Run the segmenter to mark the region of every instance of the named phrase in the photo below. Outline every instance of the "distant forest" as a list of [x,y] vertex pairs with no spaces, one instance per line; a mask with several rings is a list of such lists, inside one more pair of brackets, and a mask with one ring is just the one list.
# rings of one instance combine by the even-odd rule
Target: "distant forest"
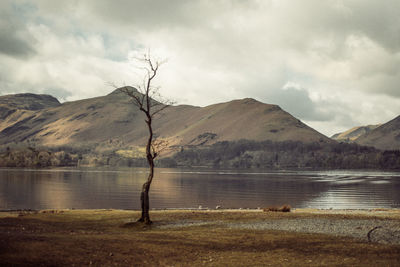
[[[216,143],[210,146],[203,146],[181,147],[179,152],[170,157],[157,159],[156,167],[199,167],[247,169],[251,168],[274,169],[375,169],[400,170],[400,150],[383,151],[370,147],[362,146],[352,143],[306,143],[290,141],[281,142],[240,140],[231,142],[225,141]],[[136,158],[120,155],[115,151],[97,152],[92,148],[63,147],[53,148],[30,148],[16,149],[5,148],[0,151],[0,167],[39,167],[62,166],[109,166],[146,167],[146,158]]]
[[179,165],[186,166],[207,166],[217,168],[264,168],[273,169],[294,168],[305,169],[303,168],[322,169],[400,169],[400,151],[382,151],[372,147],[362,146],[352,143],[306,143],[290,141],[281,142],[240,140],[233,142],[220,142],[208,147],[200,149],[196,148],[183,149],[173,156],[173,160]]

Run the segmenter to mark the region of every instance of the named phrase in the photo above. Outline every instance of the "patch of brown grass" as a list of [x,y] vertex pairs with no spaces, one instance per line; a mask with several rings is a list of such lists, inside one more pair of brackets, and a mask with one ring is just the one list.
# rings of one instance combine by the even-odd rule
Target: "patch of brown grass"
[[269,207],[262,210],[265,212],[290,212],[291,210],[291,206],[289,205],[285,205],[278,207],[277,206]]
[[400,246],[393,246],[362,242],[347,238],[339,238],[326,235],[294,233],[290,232],[232,229],[210,225],[168,228],[159,228],[160,225],[172,224],[181,221],[210,221],[214,220],[239,222],[260,219],[266,220],[291,216],[307,216],[293,213],[234,212],[222,211],[162,211],[152,212],[153,225],[144,227],[134,221],[139,217],[139,212],[129,211],[80,211],[76,210],[59,213],[38,213],[26,214],[21,217],[0,217],[0,261],[2,266],[20,265],[41,266],[83,265],[116,266],[200,266],[204,265],[217,266],[289,266],[329,266],[336,265],[359,266],[400,266]]

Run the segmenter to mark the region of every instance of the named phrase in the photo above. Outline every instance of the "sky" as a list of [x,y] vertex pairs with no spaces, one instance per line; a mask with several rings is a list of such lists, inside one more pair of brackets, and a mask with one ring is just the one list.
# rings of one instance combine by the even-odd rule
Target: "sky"
[[0,5],[0,95],[28,92],[53,95],[63,102],[104,95],[114,90],[113,86],[136,85],[142,80],[142,73],[138,67],[137,56],[149,51],[154,58],[167,61],[160,67],[155,83],[160,89],[160,94],[176,103],[202,106],[249,97],[265,103],[276,104],[315,129],[328,136],[355,126],[384,123],[400,115],[400,0],[303,0],[299,1],[285,0],[234,1],[224,0],[195,1],[173,0],[164,1],[128,0],[73,0],[65,1],[43,0],[1,0]]

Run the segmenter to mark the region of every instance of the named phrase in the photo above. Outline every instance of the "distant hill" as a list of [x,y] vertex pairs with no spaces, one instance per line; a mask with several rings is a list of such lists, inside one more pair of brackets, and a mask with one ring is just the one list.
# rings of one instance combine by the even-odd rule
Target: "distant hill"
[[[117,90],[105,96],[64,103],[60,104],[53,96],[26,94],[0,96],[1,117],[0,126],[0,144],[28,142],[51,147],[64,146],[73,146],[80,147],[85,146],[121,149],[131,146],[140,146],[144,144],[147,133],[143,116],[127,96]],[[274,141],[299,141],[307,143],[315,142],[330,143],[330,139],[306,125],[276,105],[266,104],[248,98],[202,107],[184,105],[170,106],[160,116],[156,118],[154,127],[158,136],[169,140],[171,146],[200,146],[209,145],[221,141],[233,141],[243,139],[259,141],[269,140]]]
[[[0,120],[4,120],[10,117],[15,112],[20,115],[26,111],[34,111],[46,108],[55,107],[61,105],[59,101],[55,98],[49,95],[39,95],[26,93],[24,94],[20,94],[8,95],[0,96]],[[14,118],[16,118],[14,114]]]
[[354,140],[357,143],[363,145],[369,146],[373,146],[379,149],[386,150],[400,150],[400,115],[394,119],[384,124],[383,124],[367,133]]
[[333,139],[340,142],[354,142],[356,139],[365,134],[380,126],[381,125],[369,125],[367,126],[362,126],[354,127],[344,132],[339,133],[335,134],[332,136],[330,137]]
[[51,107],[55,107],[61,105],[59,101],[55,97],[48,95],[44,94],[40,95],[28,93],[21,94],[17,94],[0,96],[0,106],[5,107],[12,109],[36,110],[38,110]]

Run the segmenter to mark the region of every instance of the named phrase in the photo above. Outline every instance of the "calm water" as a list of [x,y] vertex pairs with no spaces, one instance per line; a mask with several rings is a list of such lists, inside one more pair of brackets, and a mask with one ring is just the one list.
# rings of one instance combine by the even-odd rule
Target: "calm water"
[[[310,207],[339,209],[344,208],[360,209],[373,208],[400,208],[400,173],[378,172],[329,171],[317,172],[306,171],[294,172],[247,172],[212,170],[202,170],[158,169],[150,193],[151,208],[196,208],[200,206],[214,208],[218,205],[225,208],[254,208],[275,205],[289,204],[293,207],[298,208]],[[0,210],[26,209],[97,208],[130,209],[139,209],[139,195],[141,187],[146,178],[146,169],[135,168],[131,169],[51,169],[41,170],[19,169],[0,169]]]

